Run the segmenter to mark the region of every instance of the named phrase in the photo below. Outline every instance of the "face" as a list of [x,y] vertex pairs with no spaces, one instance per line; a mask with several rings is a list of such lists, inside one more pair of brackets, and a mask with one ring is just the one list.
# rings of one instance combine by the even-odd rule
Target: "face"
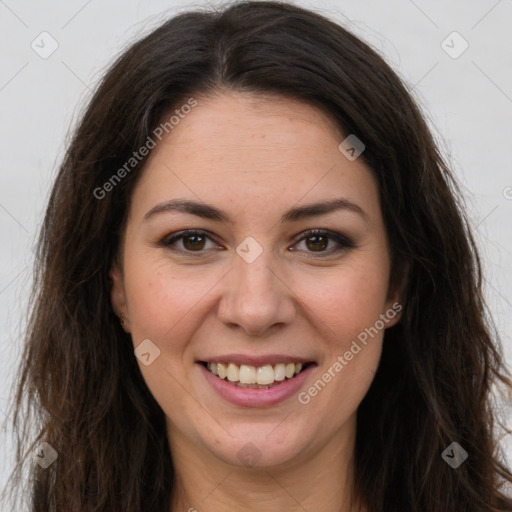
[[[191,444],[207,456],[240,466],[249,456],[257,465],[272,466],[307,460],[333,440],[354,431],[356,410],[370,385],[379,362],[384,331],[398,321],[395,296],[388,293],[390,272],[389,248],[380,207],[377,182],[361,158],[350,160],[337,148],[345,137],[324,114],[309,105],[277,97],[266,98],[235,93],[202,99],[155,148],[133,193],[124,238],[120,266],[112,268],[112,301],[117,315],[125,317],[125,329],[131,333],[139,367],[149,388],[166,415],[171,446]],[[304,208],[336,201],[337,208]]]

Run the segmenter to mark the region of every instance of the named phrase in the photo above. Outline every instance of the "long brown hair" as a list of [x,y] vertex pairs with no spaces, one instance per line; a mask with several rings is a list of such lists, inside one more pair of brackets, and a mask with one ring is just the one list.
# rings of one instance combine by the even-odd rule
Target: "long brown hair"
[[[219,11],[197,11],[176,15],[127,49],[107,71],[78,125],[54,183],[40,233],[33,295],[22,361],[12,403],[17,445],[17,465],[10,478],[25,488],[32,511],[169,511],[175,478],[163,412],[147,388],[135,360],[131,338],[121,328],[110,301],[109,271],[118,253],[131,193],[144,168],[144,158],[111,187],[104,186],[148,139],[165,116],[190,97],[213,94],[220,89],[275,94],[308,102],[331,116],[345,134],[355,134],[367,146],[362,156],[378,180],[383,214],[392,252],[392,283],[399,283],[408,268],[402,320],[386,332],[381,361],[373,382],[358,410],[355,465],[356,491],[370,512],[484,512],[512,510],[512,500],[499,490],[502,482],[512,483],[512,475],[499,450],[493,401],[493,383],[511,391],[510,374],[503,364],[500,343],[483,300],[480,261],[464,210],[463,197],[417,106],[398,77],[377,53],[343,27],[309,10],[281,2],[238,2]],[[56,450],[58,459],[46,469],[32,462],[26,481],[21,478],[22,466],[31,461],[31,453],[43,440]],[[467,451],[468,459],[455,470],[440,455],[454,441]]]

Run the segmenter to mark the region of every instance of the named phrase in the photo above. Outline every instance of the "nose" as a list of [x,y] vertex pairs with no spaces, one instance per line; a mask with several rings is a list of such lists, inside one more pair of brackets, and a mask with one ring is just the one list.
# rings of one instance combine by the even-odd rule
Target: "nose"
[[224,281],[224,288],[218,310],[219,320],[232,329],[242,329],[249,335],[264,337],[273,334],[278,328],[282,328],[292,322],[296,314],[296,305],[295,296],[284,272],[279,271],[270,251],[263,251],[259,258],[249,263],[237,255],[234,259],[234,268],[229,272]]

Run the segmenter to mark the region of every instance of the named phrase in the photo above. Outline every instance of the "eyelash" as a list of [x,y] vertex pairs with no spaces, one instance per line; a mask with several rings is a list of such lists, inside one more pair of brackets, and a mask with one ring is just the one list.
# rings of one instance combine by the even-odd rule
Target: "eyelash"
[[[301,235],[303,235],[294,245],[298,244],[308,238],[315,236],[322,236],[333,240],[341,246],[334,250],[314,251],[305,251],[314,255],[314,257],[323,257],[323,255],[331,255],[334,253],[338,253],[346,249],[354,248],[355,244],[347,238],[337,233],[323,229],[314,229],[306,231]],[[183,252],[187,255],[196,256],[201,256],[206,250],[191,251],[184,249],[175,249],[170,247],[178,241],[193,235],[200,235],[214,242],[216,241],[206,231],[200,230],[185,230],[162,239],[159,243],[160,247],[168,248],[174,251]]]

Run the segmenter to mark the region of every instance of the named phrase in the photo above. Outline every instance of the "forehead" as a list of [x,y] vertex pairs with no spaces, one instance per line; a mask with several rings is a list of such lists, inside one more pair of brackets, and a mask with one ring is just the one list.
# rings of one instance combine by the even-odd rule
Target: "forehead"
[[360,158],[350,162],[337,148],[345,137],[330,117],[311,105],[279,96],[257,96],[244,93],[228,93],[206,98],[197,97],[197,105],[178,121],[152,152],[134,194],[134,202],[147,210],[152,204],[178,196],[204,200],[208,202],[236,203],[238,212],[243,204],[245,211],[282,204],[294,204],[301,201],[310,202],[342,196],[352,200],[364,203],[378,215],[378,193],[376,181],[371,171]]
[[198,104],[189,114],[185,115],[163,140],[154,153],[156,155],[167,149],[168,144],[174,146],[176,156],[183,158],[183,154],[193,147],[196,154],[191,156],[200,157],[219,156],[226,159],[231,155],[236,158],[240,154],[250,154],[257,160],[251,160],[255,165],[258,159],[268,157],[275,160],[290,159],[295,154],[307,152],[322,152],[334,142],[341,140],[342,134],[334,121],[318,109],[300,101],[274,95],[262,96],[246,93],[223,93],[208,97],[202,97],[197,100]]

